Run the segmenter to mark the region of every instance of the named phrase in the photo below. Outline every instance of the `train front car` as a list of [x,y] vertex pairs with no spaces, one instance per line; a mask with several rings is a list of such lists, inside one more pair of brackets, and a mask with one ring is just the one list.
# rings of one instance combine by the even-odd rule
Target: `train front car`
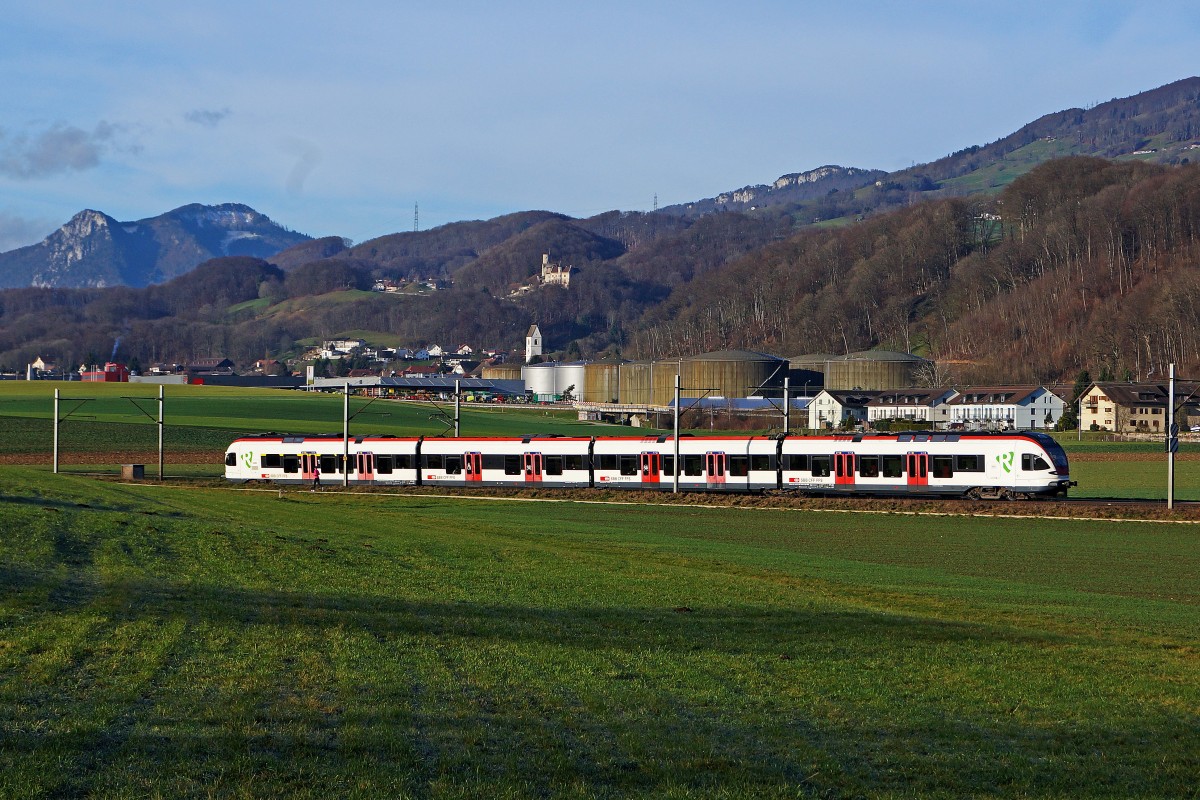
[[1011,466],[1013,473],[1020,476],[1011,491],[1028,496],[1066,497],[1070,486],[1078,485],[1070,479],[1068,457],[1061,445],[1049,435],[1036,432],[1018,433],[1014,438],[1024,440],[1019,448],[1019,455],[1013,451]]

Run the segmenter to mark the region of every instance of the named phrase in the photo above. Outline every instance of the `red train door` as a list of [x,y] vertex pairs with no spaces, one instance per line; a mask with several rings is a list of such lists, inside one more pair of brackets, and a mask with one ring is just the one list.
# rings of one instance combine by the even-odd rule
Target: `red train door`
[[707,482],[708,488],[724,488],[726,483],[727,461],[726,453],[722,452],[709,452],[705,454]]
[[907,482],[909,486],[928,486],[928,476],[929,458],[927,453],[914,453],[906,454],[906,462]]
[[301,473],[303,481],[312,481],[319,465],[319,456],[315,453],[300,453],[301,465]]
[[480,452],[466,452],[463,457],[464,473],[464,479],[469,482],[477,482],[482,481],[482,457]]
[[839,452],[834,454],[834,464],[835,486],[851,486],[855,484],[856,460],[856,455],[852,452]]
[[359,481],[373,481],[375,478],[375,454],[371,452],[361,452],[356,455],[356,465],[357,477]]
[[657,452],[644,452],[640,454],[641,466],[641,479],[643,483],[652,484],[656,484],[660,483],[661,469],[661,454]]
[[525,481],[528,483],[538,483],[542,482],[542,454],[538,452],[528,452],[524,454],[524,467]]

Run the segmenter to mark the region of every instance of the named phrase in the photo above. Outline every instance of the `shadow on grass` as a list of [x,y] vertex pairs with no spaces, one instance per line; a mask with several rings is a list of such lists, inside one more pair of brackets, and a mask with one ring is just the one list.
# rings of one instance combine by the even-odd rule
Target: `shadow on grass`
[[[72,768],[47,780],[51,794],[122,793],[167,775],[164,792],[283,795],[316,787],[336,793],[350,776],[369,791],[416,796],[479,796],[507,791],[522,796],[744,795],[971,794],[1173,795],[1186,788],[1196,757],[1179,744],[1194,740],[1197,718],[1155,711],[1125,724],[1081,722],[1076,715],[1035,725],[964,699],[914,693],[901,684],[902,669],[879,682],[885,698],[858,695],[801,699],[778,684],[812,678],[811,670],[842,669],[850,682],[873,667],[862,662],[883,654],[991,653],[1001,641],[1033,650],[1061,640],[989,626],[867,612],[742,608],[523,607],[518,605],[248,589],[150,580],[99,582],[82,598],[112,629],[130,622],[183,631],[157,669],[133,682],[97,686],[65,674],[46,686],[6,690],[6,710],[0,712],[0,766],[54,757]],[[191,636],[197,623],[222,629],[225,646],[252,648],[272,628],[294,643],[287,630],[368,634],[380,645],[368,665],[339,685],[332,667],[306,691],[278,658],[241,666],[252,672],[218,676]],[[508,678],[504,664],[474,657],[483,647],[516,644],[503,658],[540,659],[546,645],[571,664],[571,651],[592,650],[612,660],[612,669],[571,675],[530,688]],[[14,567],[0,571],[0,591],[39,589],[66,595],[89,565],[88,554],[64,539],[56,556],[73,570],[68,577]],[[53,715],[64,712],[93,722],[59,729]],[[85,676],[94,667],[85,660],[72,668]],[[301,652],[323,660],[307,643]]]

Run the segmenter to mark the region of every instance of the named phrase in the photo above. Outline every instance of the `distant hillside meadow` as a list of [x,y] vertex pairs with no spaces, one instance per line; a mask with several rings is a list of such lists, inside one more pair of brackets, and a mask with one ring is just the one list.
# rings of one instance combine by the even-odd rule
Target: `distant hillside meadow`
[[[1200,372],[1200,287],[1195,240],[1200,218],[1200,79],[1190,78],[1136,96],[1048,115],[1003,138],[895,174],[830,166],[653,213],[611,212],[580,220],[540,210],[392,235],[353,245],[336,237],[314,240],[286,231],[247,207],[189,207],[140,223],[118,223],[92,211],[64,227],[60,239],[0,256],[0,276],[42,275],[44,285],[65,285],[67,274],[36,262],[61,244],[106,259],[107,271],[87,276],[87,260],[71,261],[71,279],[96,288],[16,288],[0,291],[0,369],[19,372],[36,358],[73,366],[114,357],[143,364],[227,357],[244,369],[257,359],[296,359],[312,341],[348,336],[402,346],[471,344],[474,348],[520,348],[527,327],[536,322],[545,337],[547,357],[659,358],[738,348],[790,356],[880,348],[913,352],[939,362],[938,380],[952,383],[1072,381],[1082,370],[1129,379],[1157,379],[1174,362],[1182,374]],[[152,223],[190,232],[192,253],[207,246],[216,257],[182,271],[183,255],[137,267],[141,289],[118,285],[151,240],[137,231]],[[545,285],[538,278],[543,257],[573,268],[569,286]]]

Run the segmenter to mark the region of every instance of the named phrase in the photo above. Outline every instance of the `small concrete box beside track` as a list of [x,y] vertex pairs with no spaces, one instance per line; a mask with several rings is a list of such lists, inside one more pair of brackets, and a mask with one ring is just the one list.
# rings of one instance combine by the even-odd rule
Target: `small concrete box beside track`
[[121,477],[125,480],[142,480],[145,476],[145,468],[143,464],[121,464]]

